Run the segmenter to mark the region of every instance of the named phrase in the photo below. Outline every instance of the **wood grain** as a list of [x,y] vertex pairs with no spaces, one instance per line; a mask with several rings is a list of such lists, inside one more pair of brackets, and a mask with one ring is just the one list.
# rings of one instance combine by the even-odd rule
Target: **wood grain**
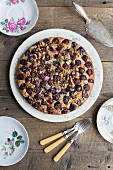
[[[9,37],[1,33],[0,36],[0,43],[1,41],[0,48],[0,60],[11,60],[16,50],[23,41],[31,35],[35,33],[44,29],[55,28],[62,28],[71,30],[80,34],[90,41],[94,46],[98,52],[100,56],[102,61],[113,61],[113,48],[108,48],[102,45],[94,40],[86,34],[84,26],[85,23],[83,19],[75,12],[73,8],[69,7],[41,7],[40,10],[40,15],[39,20],[36,25],[32,30],[32,31],[22,36],[16,37]],[[97,16],[103,21],[105,25],[111,32],[113,35],[113,24],[110,23],[113,23],[113,9],[111,8],[104,8],[106,9],[100,8],[90,8],[86,7],[85,9],[89,16],[93,17],[97,17]]]
[[[94,6],[99,7],[105,8],[107,7],[111,7],[109,8],[113,7],[113,0],[75,0],[76,2],[77,3],[85,7],[93,7],[91,6],[96,7]],[[39,7],[40,6],[45,6],[49,7],[56,6],[56,7],[63,6],[72,6],[72,4],[71,0],[36,0],[36,1]]]

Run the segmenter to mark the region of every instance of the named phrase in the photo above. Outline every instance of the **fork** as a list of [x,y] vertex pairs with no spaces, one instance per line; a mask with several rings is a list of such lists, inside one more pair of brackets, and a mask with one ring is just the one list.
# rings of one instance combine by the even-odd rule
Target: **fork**
[[82,133],[87,129],[91,122],[89,119],[87,119],[82,122],[80,124],[78,128],[77,134],[76,132],[74,136],[74,137],[71,138],[68,142],[67,144],[66,142],[66,144],[58,153],[53,159],[55,162],[59,161],[59,160],[64,154],[67,150],[72,144],[76,139],[78,135]]
[[77,131],[78,129],[78,125],[81,121],[77,122],[76,122],[72,128],[66,130],[55,135],[49,137],[40,141],[40,145],[45,145],[55,140],[56,139],[57,139],[65,135],[74,130]]

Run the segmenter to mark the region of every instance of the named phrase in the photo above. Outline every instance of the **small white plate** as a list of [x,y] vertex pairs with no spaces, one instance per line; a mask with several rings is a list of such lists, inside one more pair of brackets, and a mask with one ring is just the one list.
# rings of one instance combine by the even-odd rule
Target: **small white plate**
[[[23,42],[16,52],[12,60],[10,68],[10,83],[12,91],[16,99],[22,108],[28,112],[30,114],[35,117],[45,121],[54,122],[62,122],[71,120],[77,117],[78,117],[84,113],[93,105],[100,93],[103,81],[103,70],[101,62],[98,54],[94,47],[92,46],[90,42],[80,35],[74,32],[68,30],[62,29],[49,29],[37,33],[33,35]],[[25,51],[31,46],[37,42],[45,38],[49,38],[47,37],[62,37],[70,39],[77,42],[79,44],[87,51],[93,62],[95,75],[95,82],[91,93],[88,99],[87,100],[81,107],[74,111],[67,114],[57,115],[55,115],[45,114],[37,110],[27,103],[22,96],[19,91],[16,82],[15,77],[15,73],[18,61],[18,60]]]
[[100,107],[100,108],[98,112],[97,119],[97,127],[99,131],[103,138],[110,142],[111,143],[113,143],[113,98],[112,98],[108,100]]
[[[13,165],[20,161],[25,155],[28,149],[29,143],[29,138],[26,130],[22,124],[18,121],[10,117],[1,116],[0,119],[0,166],[8,166]],[[8,153],[11,151],[10,148],[12,145],[6,145],[5,143],[9,137],[11,140],[13,138],[14,139],[14,145],[13,145],[15,149],[14,150],[13,154],[11,155]],[[19,136],[20,134],[22,137],[20,144],[21,145],[17,147],[15,144],[16,141],[18,141],[17,137]],[[12,134],[15,130],[18,134],[16,134],[14,138],[13,137]],[[6,150],[5,152],[4,148],[3,150],[4,147]],[[6,152],[6,155],[5,153]]]
[[0,5],[0,31],[5,34],[12,36],[18,36],[26,33],[30,31],[35,25],[38,19],[39,15],[39,11],[36,3],[35,0],[1,0]]

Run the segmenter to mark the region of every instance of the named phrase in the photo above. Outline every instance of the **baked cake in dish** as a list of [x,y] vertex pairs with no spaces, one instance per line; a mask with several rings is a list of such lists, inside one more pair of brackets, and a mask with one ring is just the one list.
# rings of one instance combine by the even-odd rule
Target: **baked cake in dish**
[[28,49],[21,57],[18,65],[17,76],[17,83],[20,91],[22,95],[30,105],[31,105],[36,109],[44,113],[49,114],[54,114],[58,115],[62,114],[66,114],[80,107],[88,98],[92,90],[94,83],[94,69],[93,64],[91,59],[83,47],[82,47],[75,42],[71,40],[63,38],[57,37],[51,37],[40,41],[35,44]]

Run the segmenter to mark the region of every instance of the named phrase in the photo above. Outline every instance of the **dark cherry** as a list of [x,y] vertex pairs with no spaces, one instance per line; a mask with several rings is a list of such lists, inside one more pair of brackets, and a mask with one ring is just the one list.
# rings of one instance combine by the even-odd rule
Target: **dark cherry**
[[52,94],[55,94],[56,92],[56,88],[52,88],[51,90]]
[[56,72],[60,73],[61,71],[62,70],[58,67],[55,69],[55,73]]
[[46,44],[50,44],[48,43],[50,42],[48,38],[47,38],[42,41]]
[[77,103],[80,107],[82,104],[81,100],[78,100]]
[[45,55],[45,60],[48,61],[50,60],[50,55],[48,54]]
[[26,88],[27,93],[31,95],[32,93],[32,89],[30,88]]
[[84,51],[85,50],[81,47],[80,46],[77,50],[79,54],[82,54]]
[[38,86],[39,84],[38,80],[34,80],[33,83],[35,86]]
[[70,95],[72,98],[72,99],[76,98],[76,95],[75,97],[74,92],[70,91]]
[[20,90],[24,90],[26,87],[25,83],[24,83],[20,85]]
[[58,45],[56,48],[57,51],[61,51],[62,47],[61,45]]
[[59,39],[58,38],[54,38],[52,42],[56,44],[59,44]]
[[57,59],[59,57],[58,54],[54,54],[54,58]]
[[62,43],[67,44],[69,43],[69,40],[68,39],[64,39],[62,42]]
[[44,99],[41,99],[41,105],[46,105],[46,101],[45,103]]
[[68,69],[69,65],[66,63],[64,63],[62,67],[65,69]]
[[41,89],[40,87],[35,87],[34,92],[36,92],[38,95],[40,93]]
[[72,42],[71,47],[72,48],[73,48],[78,44],[76,42]]
[[45,81],[41,81],[40,84],[41,87],[45,88],[46,84],[46,82]]
[[25,98],[28,103],[31,104],[32,100],[28,97]]
[[73,81],[76,85],[80,84],[81,80],[78,78],[74,78]]
[[54,105],[54,108],[58,110],[59,108],[60,110],[61,106],[60,102],[56,102]]
[[43,79],[45,78],[45,74],[43,72],[41,75],[40,73],[40,78]]
[[48,83],[51,87],[53,83],[53,81],[49,79],[48,82]]
[[44,91],[44,96],[47,97],[49,96],[49,92],[47,91],[48,90]]
[[44,65],[44,61],[41,57],[40,60],[40,64]]
[[85,91],[89,91],[90,90],[90,86],[87,84],[85,84],[83,88],[84,88]]
[[17,77],[18,80],[23,80],[24,78],[23,74],[18,74]]
[[81,75],[80,78],[82,80],[86,80],[87,79],[85,75]]
[[33,97],[35,100],[39,100],[40,99],[40,95],[38,94],[37,94]]
[[60,80],[60,76],[58,75],[54,75],[53,78],[54,81],[57,82]]
[[34,54],[36,53],[36,49],[32,49],[31,53]]
[[32,80],[31,76],[29,76],[25,78],[25,82],[31,82]]
[[81,67],[79,69],[79,73],[82,74],[84,73],[85,69]]
[[45,67],[46,69],[50,69],[51,68],[51,64],[46,64]]
[[27,67],[23,66],[19,69],[23,72],[26,73],[27,69]]
[[88,68],[90,68],[92,65],[93,64],[89,61],[85,63],[85,66]]
[[79,60],[75,60],[75,65],[80,66],[81,65],[81,61]]
[[82,58],[83,60],[84,61],[86,62],[88,58],[89,57],[85,55],[84,54]]
[[64,96],[63,99],[64,104],[66,104],[67,105],[69,100],[69,96]]
[[50,52],[51,51],[54,51],[53,47],[49,47]]
[[33,56],[29,56],[29,57],[28,61],[31,62],[33,62],[35,57]]
[[30,51],[28,49],[25,53],[25,56],[29,56],[30,55]]
[[63,108],[62,113],[62,114],[66,114],[68,112],[68,108]]
[[35,102],[33,105],[33,108],[34,106],[37,110],[40,106],[40,103],[39,102]]
[[72,111],[74,111],[76,109],[76,105],[74,104],[70,104],[69,110]]
[[48,103],[51,104],[52,104],[52,99],[49,97],[47,100]]
[[66,94],[67,92],[67,90],[66,89],[63,89],[62,88],[61,93]]
[[23,59],[19,62],[23,65],[26,65],[27,63],[27,61]]
[[76,85],[75,88],[76,91],[80,92],[82,90],[82,86],[80,85]]
[[93,83],[94,83],[94,80],[92,79],[88,79],[88,82]]
[[76,58],[76,53],[72,54],[70,54],[70,56],[71,60],[75,60]]
[[53,63],[54,66],[58,67],[60,64],[59,62],[54,60]]
[[88,98],[88,94],[89,93],[85,92],[83,93],[82,94],[83,99],[84,98]]
[[43,66],[41,65],[39,65],[37,69],[39,71],[43,70]]
[[70,69],[72,69],[76,68],[76,65],[75,64],[71,62],[70,65]]
[[92,75],[92,70],[90,69],[89,68],[86,72],[89,76]]
[[59,93],[55,93],[54,95],[53,93],[53,99],[57,101],[60,97],[60,94]]

